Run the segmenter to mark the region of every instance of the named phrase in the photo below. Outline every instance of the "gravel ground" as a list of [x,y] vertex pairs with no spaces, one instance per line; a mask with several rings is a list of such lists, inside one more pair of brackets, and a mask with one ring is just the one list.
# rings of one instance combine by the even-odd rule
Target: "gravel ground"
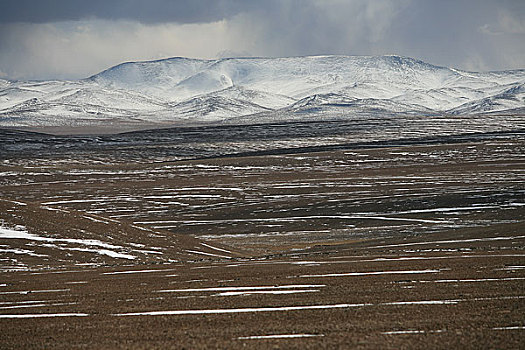
[[0,164],[0,218],[3,222],[0,234],[0,348],[11,349],[98,349],[323,348],[483,348],[516,349],[525,345],[525,188],[523,182],[525,144],[521,136],[511,135],[501,138],[439,143],[307,151],[156,163],[147,161],[127,163],[112,156],[92,154],[89,163],[71,163],[55,154],[36,158],[25,155]]

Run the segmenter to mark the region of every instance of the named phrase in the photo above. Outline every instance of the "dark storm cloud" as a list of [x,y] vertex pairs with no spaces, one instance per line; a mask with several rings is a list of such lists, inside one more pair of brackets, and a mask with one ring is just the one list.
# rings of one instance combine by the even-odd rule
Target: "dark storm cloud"
[[13,22],[40,23],[62,21],[80,20],[88,18],[96,18],[110,20],[133,20],[145,23],[175,22],[182,23],[198,23],[214,21],[229,17],[243,11],[249,10],[259,4],[265,3],[270,4],[274,1],[256,2],[236,0],[110,0],[0,0],[0,22],[6,23]]

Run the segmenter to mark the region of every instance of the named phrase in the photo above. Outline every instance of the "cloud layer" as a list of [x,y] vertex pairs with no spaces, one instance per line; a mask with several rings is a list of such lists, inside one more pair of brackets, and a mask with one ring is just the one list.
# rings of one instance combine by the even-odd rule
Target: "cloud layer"
[[422,59],[431,63],[471,70],[492,70],[525,68],[525,2],[506,0],[496,2],[488,0],[285,0],[244,1],[238,0],[201,1],[139,0],[88,1],[65,0],[3,0],[0,5],[0,77],[12,79],[74,79],[86,77],[124,61],[145,60],[176,56],[207,58],[230,56],[287,56],[327,54],[365,55],[398,54]]

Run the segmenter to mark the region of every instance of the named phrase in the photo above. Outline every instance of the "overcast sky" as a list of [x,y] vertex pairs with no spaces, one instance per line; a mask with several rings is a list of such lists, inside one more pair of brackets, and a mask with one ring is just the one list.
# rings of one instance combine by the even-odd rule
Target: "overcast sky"
[[177,56],[212,59],[220,57],[249,56],[277,57],[328,54],[361,55],[395,54],[417,58],[433,64],[479,71],[525,68],[525,0],[240,0],[0,0],[0,78],[15,79],[75,79],[87,77],[116,64],[126,61],[148,60]]

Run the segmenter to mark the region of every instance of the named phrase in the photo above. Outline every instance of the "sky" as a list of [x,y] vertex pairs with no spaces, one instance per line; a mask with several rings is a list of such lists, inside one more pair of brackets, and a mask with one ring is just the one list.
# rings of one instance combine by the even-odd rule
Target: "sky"
[[519,0],[214,0],[0,0],[0,78],[16,80],[76,79],[88,77],[121,62],[159,59],[177,56],[208,59],[227,57],[278,57],[333,54],[346,55],[374,55],[393,54],[416,58],[437,65],[475,71],[525,69],[525,1]]

